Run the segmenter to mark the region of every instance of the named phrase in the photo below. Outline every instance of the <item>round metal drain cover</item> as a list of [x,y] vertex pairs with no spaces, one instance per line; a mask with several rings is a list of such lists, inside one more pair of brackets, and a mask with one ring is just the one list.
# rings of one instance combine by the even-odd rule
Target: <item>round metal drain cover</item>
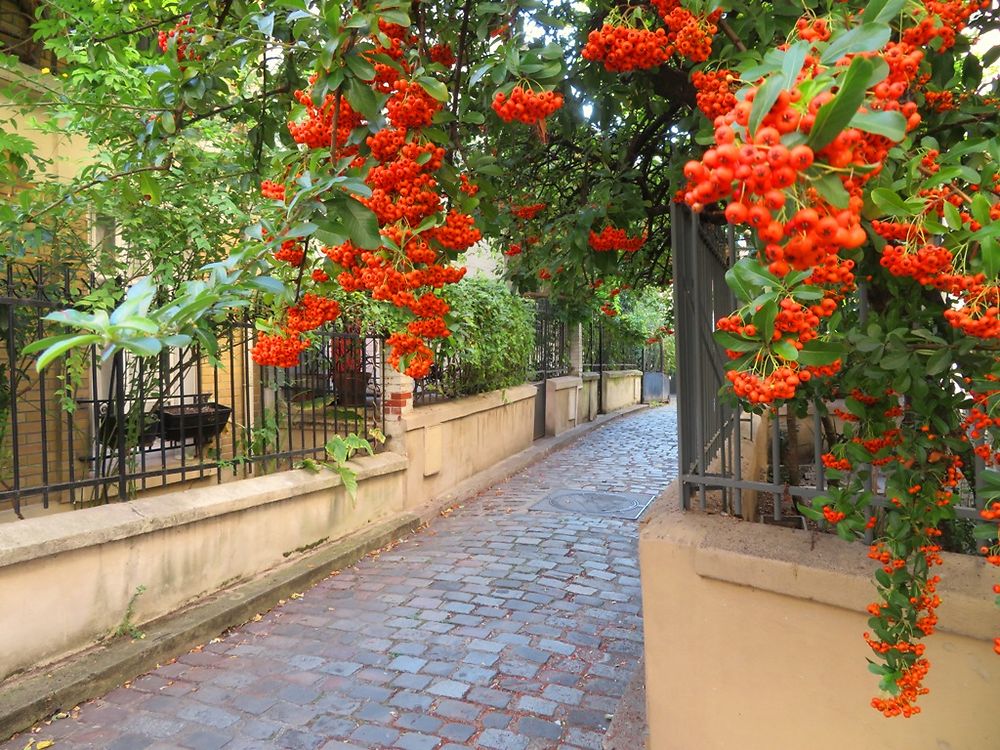
[[649,496],[632,493],[615,493],[581,490],[558,490],[550,493],[532,508],[534,510],[615,517],[631,519],[637,519],[653,499]]

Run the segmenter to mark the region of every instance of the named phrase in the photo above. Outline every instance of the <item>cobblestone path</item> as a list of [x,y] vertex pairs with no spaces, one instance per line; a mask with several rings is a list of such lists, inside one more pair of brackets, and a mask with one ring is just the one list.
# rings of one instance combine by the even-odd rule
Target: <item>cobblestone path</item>
[[[367,558],[254,621],[80,708],[78,715],[45,725],[34,738],[55,740],[54,748],[117,750],[188,748],[193,750],[390,748],[405,750],[599,748],[606,726],[642,650],[636,522],[585,515],[528,510],[551,489],[574,488],[656,494],[676,476],[675,408],[663,406],[614,421],[488,491],[387,552]],[[1,748],[22,750],[29,738],[23,734]]]

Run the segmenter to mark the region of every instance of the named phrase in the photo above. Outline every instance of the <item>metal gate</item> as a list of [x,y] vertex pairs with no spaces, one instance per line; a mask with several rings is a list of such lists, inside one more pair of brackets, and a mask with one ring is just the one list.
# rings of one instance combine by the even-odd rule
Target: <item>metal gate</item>
[[[676,320],[678,436],[682,506],[689,509],[693,493],[697,490],[704,506],[706,487],[718,488],[721,484],[711,480],[720,479],[727,507],[739,507],[739,488],[724,483],[734,469],[738,477],[740,469],[739,411],[726,405],[718,395],[725,382],[723,353],[712,337],[716,321],[736,308],[736,301],[725,280],[726,271],[735,262],[736,250],[734,235],[729,228],[701,224],[699,216],[676,202],[672,207],[671,220]],[[729,496],[734,489],[737,497]]]
[[546,385],[547,379],[567,375],[569,370],[568,356],[566,346],[566,324],[557,317],[548,301],[540,298],[536,305],[536,319],[535,346],[530,367],[530,382],[538,387],[535,401],[534,438],[538,439],[545,436]]

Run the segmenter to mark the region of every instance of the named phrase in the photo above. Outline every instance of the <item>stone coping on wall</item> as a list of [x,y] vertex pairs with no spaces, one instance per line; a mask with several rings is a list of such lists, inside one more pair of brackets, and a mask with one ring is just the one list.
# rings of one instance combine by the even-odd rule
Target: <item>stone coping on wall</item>
[[626,370],[610,370],[604,371],[600,374],[605,378],[610,379],[619,379],[633,377],[641,377],[643,373],[640,370],[632,369]]
[[596,381],[600,379],[601,374],[597,372],[585,372],[580,376],[584,382]]
[[580,387],[582,380],[580,376],[572,375],[548,378],[545,382],[547,390],[551,386],[552,390],[558,391]]
[[[335,472],[292,470],[228,483],[181,490],[150,497],[0,525],[0,567],[187,524],[240,511],[339,486],[343,482]],[[361,456],[349,462],[359,481],[405,470],[408,464],[406,457],[390,452]]]
[[417,429],[444,423],[534,397],[537,393],[537,387],[530,383],[450,401],[418,407],[403,416],[403,421],[407,432]]
[[[674,485],[657,500],[641,532],[641,544],[654,544],[660,541],[694,548],[694,570],[702,577],[829,605],[862,613],[876,597],[873,581],[875,563],[867,557],[868,547],[860,542],[847,542],[832,534],[792,529],[693,511],[680,511],[675,490]],[[992,593],[993,572],[979,556],[942,552],[943,565],[934,570],[942,578],[938,590],[942,600],[938,630],[992,642],[998,619]]]

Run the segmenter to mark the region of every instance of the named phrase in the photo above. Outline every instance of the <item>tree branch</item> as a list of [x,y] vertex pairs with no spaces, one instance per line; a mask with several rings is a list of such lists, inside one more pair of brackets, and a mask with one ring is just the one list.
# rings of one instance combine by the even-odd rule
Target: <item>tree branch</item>
[[455,118],[451,128],[451,138],[453,142],[457,141],[458,121],[458,106],[462,75],[462,68],[465,63],[467,50],[466,49],[472,2],[471,0],[465,0],[463,8],[463,17],[459,37],[459,47],[457,51],[454,72],[451,110]]
[[170,170],[171,161],[161,166],[144,167],[122,172],[96,179],[75,188],[56,200],[26,218],[23,223],[32,223],[44,214],[69,200],[74,196],[99,184],[117,180],[137,174],[156,171],[165,172]]
[[113,40],[117,38],[128,36],[142,32],[183,18],[189,14],[185,13],[179,13],[160,19],[158,19],[144,25],[128,30],[97,38],[90,41],[91,44],[98,44]]
[[226,105],[207,112],[196,115],[188,120],[179,122],[177,126],[178,132],[182,127],[186,127],[203,120],[208,119],[222,113],[239,107],[248,105],[274,95],[279,94],[286,93],[291,89],[287,83],[277,88],[263,92],[256,96]]
[[736,46],[737,50],[741,52],[746,52],[747,48],[740,38],[736,34],[725,18],[720,18],[718,22],[718,26],[732,43]]

